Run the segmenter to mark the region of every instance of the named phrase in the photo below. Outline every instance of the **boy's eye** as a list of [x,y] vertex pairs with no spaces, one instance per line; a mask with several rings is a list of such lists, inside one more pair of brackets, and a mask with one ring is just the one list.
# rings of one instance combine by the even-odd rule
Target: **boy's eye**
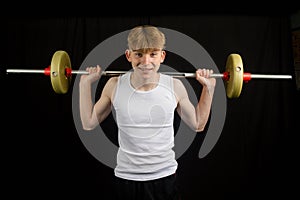
[[142,53],[135,53],[135,56],[140,57],[144,56],[143,55]]

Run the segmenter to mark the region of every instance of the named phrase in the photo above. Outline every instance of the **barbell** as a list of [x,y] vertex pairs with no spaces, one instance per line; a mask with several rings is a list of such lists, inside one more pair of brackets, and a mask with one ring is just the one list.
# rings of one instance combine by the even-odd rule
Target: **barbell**
[[[221,74],[214,73],[209,76],[212,78],[222,78],[225,83],[226,94],[228,98],[238,98],[242,90],[243,82],[247,82],[253,79],[292,79],[292,75],[281,75],[259,74],[253,74],[244,72],[242,57],[238,54],[231,53],[227,58],[225,70],[226,71]],[[5,73],[42,73],[45,75],[50,76],[52,86],[55,92],[59,94],[64,94],[68,92],[69,87],[71,83],[72,74],[79,74],[84,75],[89,73],[83,70],[72,70],[70,58],[67,52],[62,50],[59,50],[54,53],[52,57],[50,66],[44,69],[39,70],[29,69],[7,69]],[[188,78],[195,77],[195,73],[175,72],[161,72],[171,76],[180,78],[184,77]],[[101,76],[117,76],[125,73],[128,71],[102,71]]]

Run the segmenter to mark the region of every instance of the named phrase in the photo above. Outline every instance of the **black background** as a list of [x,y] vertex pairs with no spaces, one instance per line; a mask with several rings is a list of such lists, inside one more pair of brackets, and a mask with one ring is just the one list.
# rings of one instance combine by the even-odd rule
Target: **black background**
[[[175,30],[184,33],[199,42],[208,52],[222,73],[228,55],[233,52],[240,53],[243,58],[245,70],[254,73],[287,74],[294,75],[290,20],[290,16],[297,9],[292,6],[268,10],[264,8],[252,6],[247,9],[239,9],[241,3],[236,7],[210,9],[192,8],[179,8],[142,12],[142,9],[129,9],[118,12],[112,7],[88,5],[90,9],[71,9],[68,5],[45,4],[46,11],[41,8],[32,11],[22,10],[21,15],[10,14],[1,18],[0,48],[1,52],[1,70],[8,68],[43,69],[48,66],[53,53],[61,48],[70,54],[73,66],[79,66],[91,50],[105,39],[140,24],[150,24]],[[298,155],[297,134],[299,134],[299,93],[294,78],[292,81],[282,80],[252,80],[244,85],[239,99],[228,99],[226,119],[222,133],[215,147],[206,157],[199,159],[198,155],[205,133],[197,135],[191,146],[179,159],[178,175],[184,199],[211,199],[275,197],[283,196],[287,198],[296,194],[298,171],[297,165]],[[39,74],[9,74],[1,73],[1,81],[2,129],[1,133],[3,190],[11,196],[36,197],[41,199],[45,196],[60,196],[95,195],[97,199],[109,199],[113,192],[113,169],[102,164],[89,153],[80,140],[73,122],[72,109],[72,87],[68,94],[60,95],[53,92],[49,78]],[[116,141],[116,130],[110,118],[102,124],[113,133],[108,136],[112,141]],[[180,63],[171,60],[165,61],[171,63],[180,70]]]

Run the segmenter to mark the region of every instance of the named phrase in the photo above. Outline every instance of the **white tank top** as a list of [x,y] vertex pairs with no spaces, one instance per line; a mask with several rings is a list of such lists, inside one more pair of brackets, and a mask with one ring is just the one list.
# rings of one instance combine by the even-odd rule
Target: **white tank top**
[[173,88],[173,78],[164,74],[160,74],[159,84],[154,89],[147,91],[140,91],[133,88],[130,82],[131,71],[119,77],[115,96],[113,100],[113,104],[116,114],[116,119],[118,127],[119,150],[117,156],[117,165],[115,169],[115,175],[118,177],[133,180],[145,181],[164,177],[175,173],[178,164],[175,158],[175,152],[173,151],[174,143],[174,131],[173,127],[174,113],[177,104]]

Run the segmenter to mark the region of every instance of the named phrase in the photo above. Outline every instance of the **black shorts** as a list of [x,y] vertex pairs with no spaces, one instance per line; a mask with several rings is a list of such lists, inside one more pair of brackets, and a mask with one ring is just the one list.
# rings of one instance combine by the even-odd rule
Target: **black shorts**
[[147,181],[136,181],[128,180],[116,177],[115,192],[116,200],[180,200],[179,189],[176,179],[176,174],[174,174],[163,178]]

